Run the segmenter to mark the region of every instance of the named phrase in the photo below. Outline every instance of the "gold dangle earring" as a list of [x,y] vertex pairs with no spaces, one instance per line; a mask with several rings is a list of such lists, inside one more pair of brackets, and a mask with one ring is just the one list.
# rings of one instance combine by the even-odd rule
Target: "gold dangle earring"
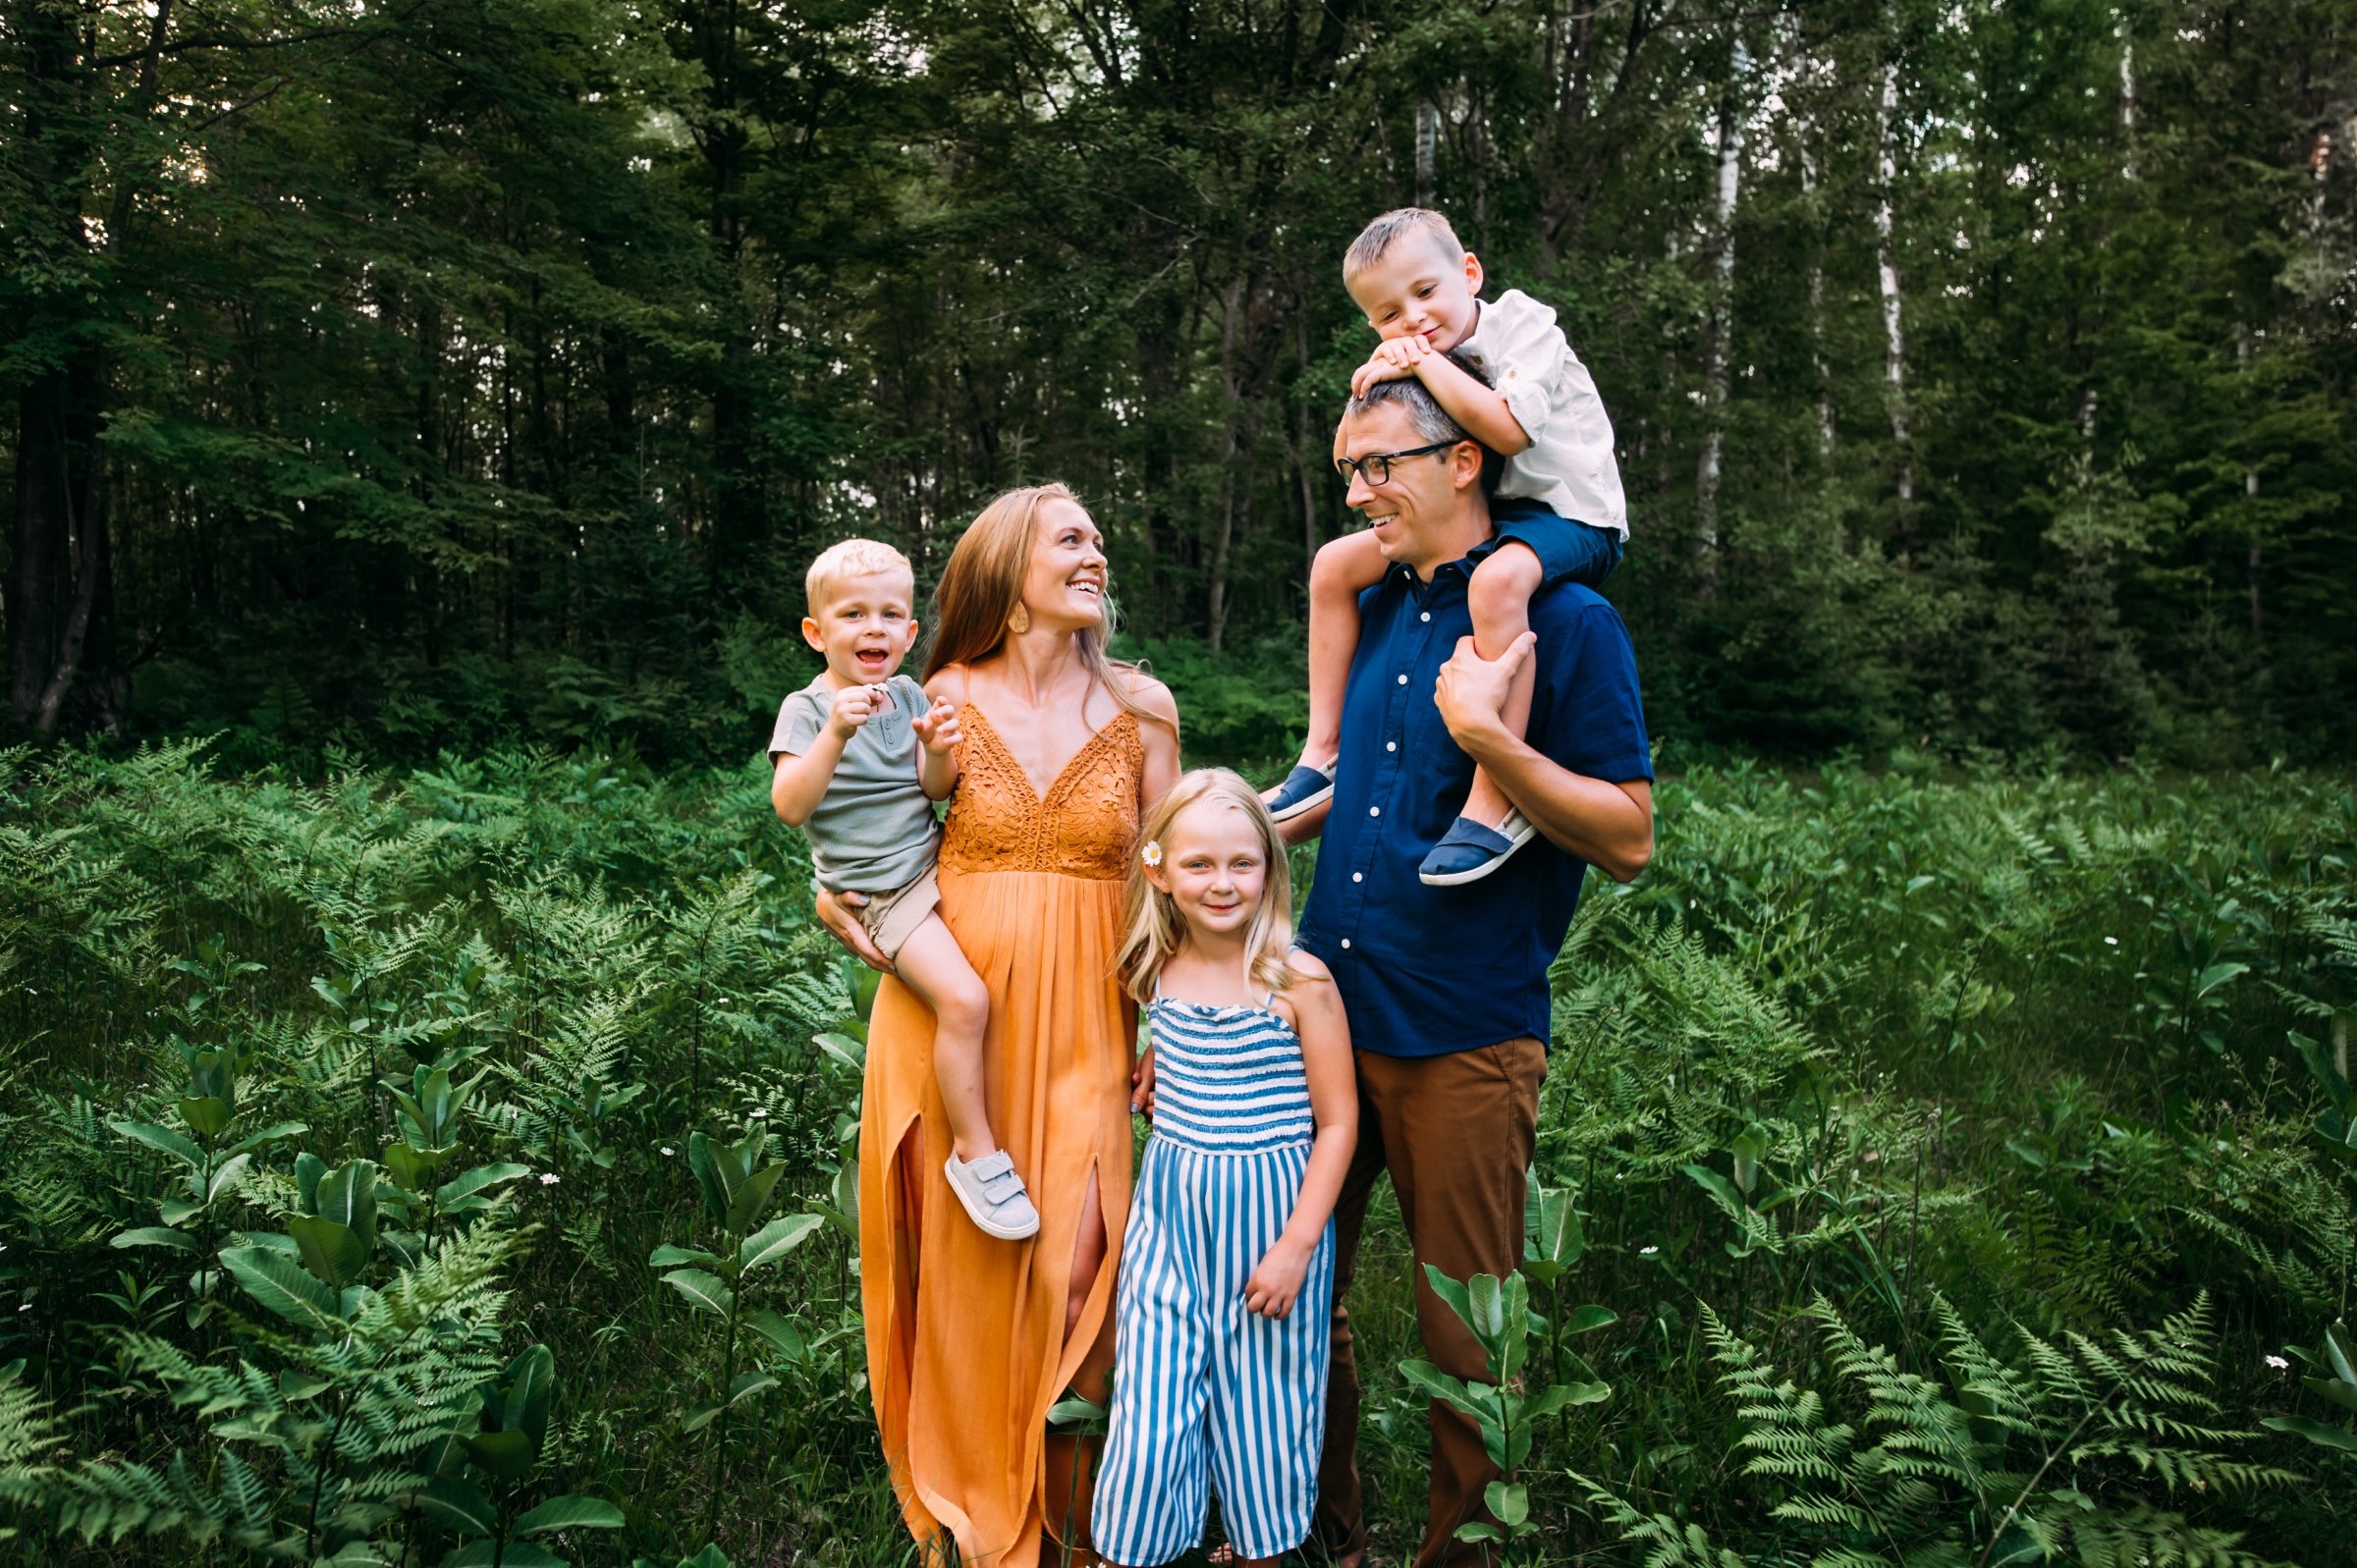
[[1006,619],[1007,629],[1012,633],[1018,636],[1028,631],[1030,627],[1030,619],[1027,608],[1019,601]]

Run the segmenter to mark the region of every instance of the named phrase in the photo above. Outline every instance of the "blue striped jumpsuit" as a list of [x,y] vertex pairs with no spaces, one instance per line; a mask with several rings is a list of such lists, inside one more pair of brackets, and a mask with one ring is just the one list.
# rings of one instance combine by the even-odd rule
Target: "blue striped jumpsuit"
[[1299,1295],[1287,1318],[1272,1321],[1245,1309],[1245,1283],[1289,1217],[1305,1173],[1315,1130],[1298,1036],[1270,1005],[1198,1005],[1157,995],[1148,1009],[1155,1056],[1155,1121],[1137,1178],[1119,1275],[1115,1379],[1108,1439],[1094,1492],[1094,1544],[1104,1558],[1124,1568],[1146,1568],[1171,1561],[1202,1541],[1209,1485],[1217,1485],[1228,1541],[1244,1557],[1276,1556],[1306,1539],[1314,1505],[1326,1401],[1335,1243],[1331,1220],[1315,1249]]

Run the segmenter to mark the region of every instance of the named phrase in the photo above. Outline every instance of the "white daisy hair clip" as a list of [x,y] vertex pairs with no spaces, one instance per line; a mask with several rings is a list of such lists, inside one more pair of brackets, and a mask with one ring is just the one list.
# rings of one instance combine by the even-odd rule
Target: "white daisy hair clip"
[[1147,840],[1143,845],[1140,852],[1143,864],[1149,867],[1158,867],[1163,863],[1164,855],[1162,847],[1157,840]]

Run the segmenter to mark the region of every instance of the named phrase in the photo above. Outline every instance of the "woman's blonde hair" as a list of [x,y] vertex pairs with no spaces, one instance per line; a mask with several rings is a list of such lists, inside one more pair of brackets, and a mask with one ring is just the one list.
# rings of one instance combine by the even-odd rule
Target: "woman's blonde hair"
[[[1008,636],[1008,620],[1017,609],[1035,542],[1040,509],[1051,500],[1080,506],[1075,494],[1060,482],[1012,489],[995,498],[963,531],[954,548],[933,596],[933,629],[922,676],[927,684],[947,666],[978,663],[998,651]],[[1116,607],[1109,591],[1103,598],[1103,617],[1098,625],[1075,632],[1080,661],[1123,709],[1143,720],[1149,717],[1131,692],[1137,674],[1133,665],[1112,659],[1106,650],[1117,628]]]
[[1247,973],[1253,985],[1275,991],[1287,990],[1295,978],[1288,958],[1292,943],[1289,866],[1278,828],[1260,796],[1240,776],[1228,769],[1199,769],[1184,774],[1147,814],[1141,834],[1138,859],[1131,867],[1124,898],[1125,939],[1117,958],[1117,973],[1127,995],[1141,1002],[1151,1000],[1159,975],[1183,943],[1184,929],[1174,898],[1154,886],[1145,874],[1149,854],[1158,860],[1178,818],[1190,807],[1206,801],[1246,813],[1257,831],[1267,864],[1265,892],[1246,934]]

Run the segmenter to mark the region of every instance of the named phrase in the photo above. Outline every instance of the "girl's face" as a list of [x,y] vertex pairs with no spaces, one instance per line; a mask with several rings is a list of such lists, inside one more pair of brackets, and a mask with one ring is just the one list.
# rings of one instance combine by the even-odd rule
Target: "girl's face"
[[1067,631],[1102,624],[1108,568],[1101,534],[1083,509],[1069,501],[1055,498],[1040,506],[1032,550],[1020,597],[1034,626]]
[[1260,832],[1245,810],[1217,800],[1200,800],[1187,807],[1172,822],[1163,844],[1163,863],[1148,870],[1150,881],[1173,898],[1187,932],[1225,936],[1245,933],[1260,907],[1271,867]]

